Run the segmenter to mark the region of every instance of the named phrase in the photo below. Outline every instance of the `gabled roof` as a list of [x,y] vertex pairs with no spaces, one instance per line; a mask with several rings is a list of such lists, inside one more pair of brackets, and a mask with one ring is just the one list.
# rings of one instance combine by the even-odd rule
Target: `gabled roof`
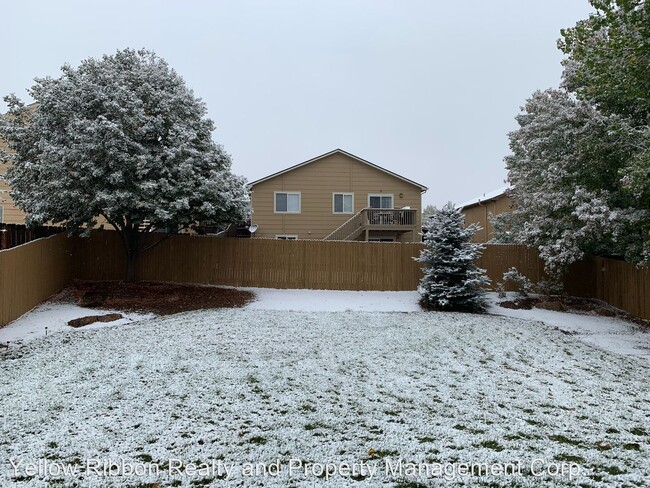
[[462,209],[482,203],[495,200],[506,194],[511,187],[509,186],[505,186],[497,190],[487,193],[486,193],[479,197],[469,200],[458,205],[455,208]]
[[248,188],[251,188],[255,185],[263,182],[301,167],[315,162],[335,154],[342,154],[357,161],[379,170],[394,177],[420,188],[421,192],[426,192],[428,188],[421,184],[397,174],[379,166],[338,148],[334,150],[288,168],[252,182],[248,184]]

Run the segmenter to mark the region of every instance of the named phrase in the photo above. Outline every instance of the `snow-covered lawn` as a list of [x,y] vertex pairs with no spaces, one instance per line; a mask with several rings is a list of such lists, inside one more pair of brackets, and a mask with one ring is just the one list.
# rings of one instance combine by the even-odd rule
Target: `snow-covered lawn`
[[[245,307],[249,310],[276,310],[316,312],[420,312],[419,300],[420,296],[416,291],[391,292],[276,289],[255,288],[242,288],[255,294],[257,298]],[[615,353],[643,359],[650,362],[650,329],[616,318],[536,309],[528,310],[516,310],[499,307],[496,293],[489,293],[489,313],[541,322],[548,326],[574,335],[575,339],[586,342]],[[0,329],[0,343],[14,347],[43,336],[59,332],[76,331],[107,327],[151,319],[154,315],[129,312],[121,312],[125,318],[114,322],[92,324],[76,330],[66,324],[69,320],[86,316],[119,312],[115,310],[101,310],[85,308],[67,303],[50,302],[42,304],[10,324]],[[514,299],[516,294],[510,293],[508,299]]]
[[530,310],[504,308],[497,305],[496,294],[491,293],[489,313],[540,322],[547,326],[571,335],[576,339],[617,354],[638,358],[650,363],[650,327],[645,327],[614,317],[606,317],[589,314],[553,311],[534,308]]
[[[438,475],[442,469],[459,484],[502,486],[576,485],[591,486],[642,486],[650,480],[650,397],[647,386],[647,363],[597,349],[539,323],[504,317],[433,313],[309,312],[232,309],[194,312],[76,333],[60,333],[37,339],[0,354],[0,426],[0,486],[58,486],[70,486],[75,478],[84,486],[141,486],[158,481],[162,486],[214,484],[227,477],[234,484],[276,486],[321,484],[326,462],[332,475],[327,486],[392,486],[401,481],[449,485]],[[248,474],[249,462],[271,465],[271,473]],[[26,463],[38,461],[35,471],[54,473],[44,479],[32,475]],[[468,468],[462,464],[488,463],[474,468],[476,476],[453,475]],[[120,477],[120,469],[148,471],[142,476]],[[497,474],[508,462],[515,475]],[[426,471],[419,478],[411,471],[416,467]],[[73,471],[69,477],[56,472],[64,468]]]
[[[498,306],[499,300],[496,293],[488,293],[489,309],[490,314],[519,318],[529,321],[538,321],[552,328],[574,335],[575,339],[591,344],[614,353],[644,359],[650,363],[650,328],[645,328],[618,318],[566,312],[558,312],[540,309],[523,310],[509,309]],[[336,311],[412,312],[422,311],[419,305],[420,295],[414,291],[393,292],[312,290],[290,290],[255,288],[245,288],[256,295],[256,299],[245,307],[252,310],[278,310],[319,312]],[[512,300],[516,299],[516,294],[509,292],[507,299]]]

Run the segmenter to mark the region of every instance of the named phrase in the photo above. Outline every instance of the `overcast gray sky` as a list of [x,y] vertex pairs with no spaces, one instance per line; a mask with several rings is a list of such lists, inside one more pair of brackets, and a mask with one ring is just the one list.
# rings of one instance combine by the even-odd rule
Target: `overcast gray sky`
[[527,97],[535,90],[559,85],[562,54],[555,48],[560,28],[572,26],[591,11],[587,0],[490,0],[440,1],[436,0],[206,1],[58,1],[1,0],[0,42],[3,48],[0,95],[14,92],[25,100],[34,77],[59,76],[62,63],[78,64],[80,60],[127,47],[152,49],[171,64],[206,103],[217,128],[214,137],[233,157],[233,170],[251,181],[338,147],[430,187],[423,204],[441,205],[450,200],[458,203],[503,186],[506,175],[502,158],[508,153],[507,133],[516,127],[514,117]]

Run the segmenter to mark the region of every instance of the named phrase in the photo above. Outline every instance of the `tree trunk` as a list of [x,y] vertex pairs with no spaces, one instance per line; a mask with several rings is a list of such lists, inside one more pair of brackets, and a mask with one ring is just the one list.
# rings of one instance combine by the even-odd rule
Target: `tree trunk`
[[138,257],[142,254],[155,247],[171,236],[169,233],[158,239],[153,242],[147,242],[146,236],[151,234],[139,231],[138,225],[127,220],[124,225],[117,224],[109,219],[107,219],[115,229],[121,236],[126,256],[126,273],[125,282],[136,282],[136,264]]
[[132,254],[127,253],[127,263],[126,280],[124,281],[131,283],[136,281],[136,270],[135,263],[136,265],[137,256]]
[[140,252],[140,234],[137,228],[130,227],[121,231],[125,249],[127,265],[126,270],[126,275],[125,282],[136,282],[136,262]]

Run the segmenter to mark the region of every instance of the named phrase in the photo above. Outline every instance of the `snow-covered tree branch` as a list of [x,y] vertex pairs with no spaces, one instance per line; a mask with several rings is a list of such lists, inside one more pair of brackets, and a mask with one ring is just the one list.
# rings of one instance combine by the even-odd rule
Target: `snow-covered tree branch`
[[154,230],[173,233],[182,228],[190,228],[200,221],[212,225],[223,225],[243,218],[247,197],[243,179],[232,174],[230,156],[212,140],[213,122],[206,117],[206,106],[186,85],[183,79],[163,60],[150,51],[127,49],[98,59],[86,59],[77,69],[65,64],[61,77],[37,79],[29,92],[37,104],[28,108],[15,96],[4,97],[10,109],[0,125],[0,134],[8,143],[13,152],[7,177],[15,203],[27,213],[27,223],[34,225],[50,222],[66,225],[71,232],[89,233],[102,217],[121,234],[128,260],[127,280],[134,280],[135,262],[144,247],[144,236]]
[[569,29],[564,29],[558,46],[565,54],[562,90],[549,90],[534,93],[517,118],[520,127],[509,135],[512,154],[505,158],[516,208],[512,215],[501,215],[494,220],[497,241],[524,243],[538,247],[547,264],[547,270],[557,277],[572,263],[587,255],[619,255],[639,265],[650,265],[650,5],[644,0],[589,0],[596,12]]
[[484,311],[486,307],[483,288],[489,284],[485,271],[477,267],[474,262],[481,254],[484,245],[471,242],[472,237],[480,229],[476,223],[464,228],[464,214],[451,203],[447,203],[442,209],[433,208],[431,216],[425,224],[428,231],[424,239],[426,247],[416,261],[423,263],[424,275],[418,288],[424,304],[434,309],[479,312]]
[[630,234],[630,199],[621,194],[620,187],[621,172],[634,153],[638,138],[635,130],[621,117],[601,114],[590,103],[577,100],[562,89],[534,93],[523,108],[523,113],[516,117],[520,127],[509,135],[512,154],[505,158],[509,180],[512,185],[511,195],[517,205],[512,215],[504,215],[494,219],[497,241],[523,243],[538,247],[550,273],[558,275],[570,264],[590,254],[630,254],[628,238]]

